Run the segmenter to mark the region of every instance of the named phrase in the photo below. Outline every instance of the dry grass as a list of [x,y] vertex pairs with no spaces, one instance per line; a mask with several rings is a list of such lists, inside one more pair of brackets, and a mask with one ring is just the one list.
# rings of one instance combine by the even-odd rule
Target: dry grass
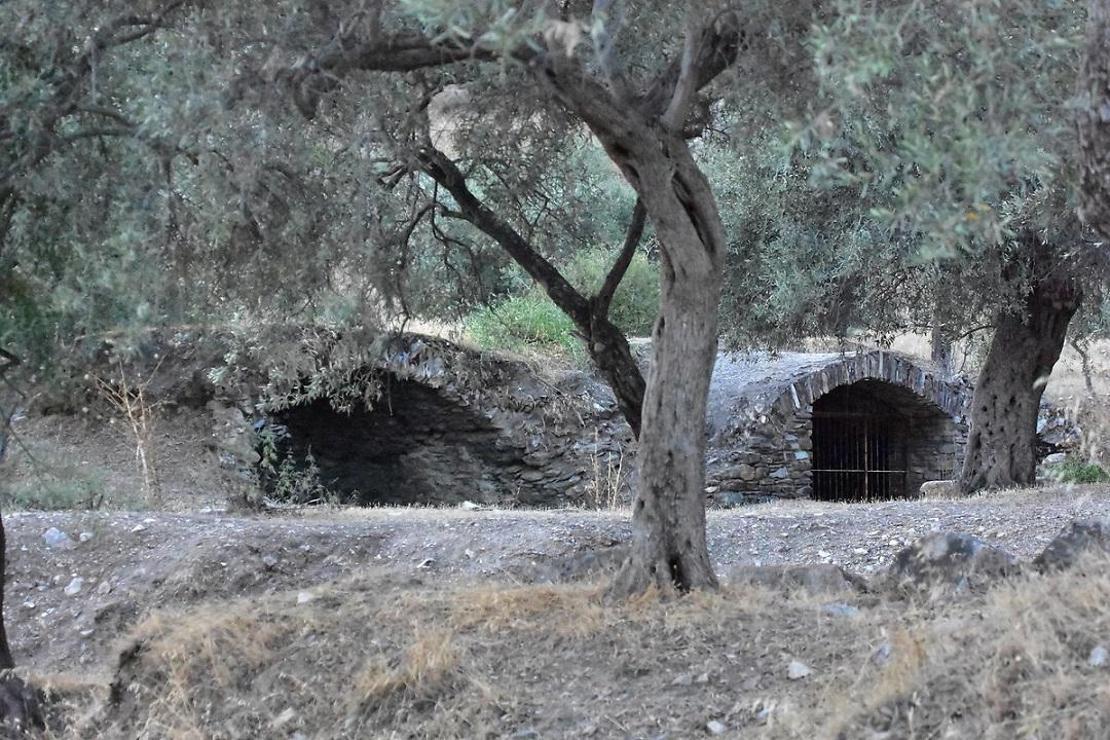
[[394,695],[402,692],[414,697],[425,697],[433,694],[447,683],[459,668],[459,652],[452,632],[439,629],[425,631],[418,629],[415,633],[412,642],[404,651],[397,666],[380,656],[372,658],[354,680],[351,691],[354,704],[360,711],[369,705],[382,702]]
[[884,669],[864,672],[860,681],[847,689],[837,688],[826,702],[835,709],[832,723],[840,737],[881,737],[1094,738],[1110,734],[1110,684],[1106,666],[1096,667],[1087,662],[1095,645],[1110,647],[1110,561],[1092,560],[1072,571],[1047,577],[1031,576],[998,585],[980,602],[952,605],[936,614],[893,615],[902,622],[891,642],[893,659]]
[[[309,737],[499,737],[533,733],[540,737],[686,737],[704,734],[707,721],[721,721],[734,736],[785,738],[845,737],[982,737],[1081,738],[1105,736],[1110,729],[1110,670],[1086,664],[1092,647],[1110,642],[1110,563],[1095,560],[1070,573],[1017,578],[981,595],[910,604],[893,598],[850,595],[816,597],[736,586],[666,601],[653,594],[619,605],[603,604],[600,583],[528,586],[484,583],[426,585],[383,571],[315,587],[313,601],[299,605],[289,592],[153,616],[134,629],[116,679],[123,691],[94,722],[74,722],[71,737],[287,737],[298,731]],[[813,673],[802,681],[787,678],[790,661],[803,661]],[[856,607],[854,615],[829,615],[828,602]],[[871,657],[880,645],[889,644],[889,660],[880,666]]]
[[508,630],[551,630],[562,636],[582,638],[595,633],[605,625],[605,612],[601,605],[601,589],[595,585],[586,586],[572,584],[514,587],[496,586],[477,587],[458,591],[452,598],[451,623],[459,630],[479,629],[492,633]]

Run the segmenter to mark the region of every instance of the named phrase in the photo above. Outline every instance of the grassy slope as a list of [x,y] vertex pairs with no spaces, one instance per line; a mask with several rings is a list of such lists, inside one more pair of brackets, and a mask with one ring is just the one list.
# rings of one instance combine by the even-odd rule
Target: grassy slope
[[[663,602],[652,596],[617,606],[603,604],[597,583],[550,586],[477,583],[431,585],[382,570],[313,587],[311,601],[298,604],[297,591],[204,605],[176,614],[155,614],[131,630],[118,676],[122,702],[69,728],[73,736],[184,737],[393,737],[639,737],[700,735],[712,719],[743,737],[1105,737],[1110,730],[1110,669],[1087,664],[1092,648],[1110,638],[1110,563],[1096,560],[1071,573],[1017,578],[984,594],[905,601],[854,593],[816,597],[744,587]],[[786,673],[792,659],[811,667],[810,676],[792,681]],[[821,607],[831,602],[859,608],[853,616],[830,614]],[[882,644],[891,646],[887,663],[873,659]],[[77,701],[72,716],[86,714],[91,704]]]

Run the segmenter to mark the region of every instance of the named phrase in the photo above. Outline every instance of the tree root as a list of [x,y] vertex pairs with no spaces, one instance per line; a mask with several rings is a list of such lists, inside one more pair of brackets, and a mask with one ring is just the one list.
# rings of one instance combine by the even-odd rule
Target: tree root
[[42,691],[9,670],[0,672],[0,736],[7,738],[22,736],[33,730],[45,729],[45,719],[44,712],[45,698]]

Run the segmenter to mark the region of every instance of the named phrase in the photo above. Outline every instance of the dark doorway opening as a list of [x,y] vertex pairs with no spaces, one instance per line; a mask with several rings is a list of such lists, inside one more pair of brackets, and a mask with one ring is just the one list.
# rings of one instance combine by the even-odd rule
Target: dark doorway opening
[[393,379],[373,409],[358,407],[348,413],[337,412],[327,400],[319,400],[275,414],[271,422],[281,431],[281,454],[289,456],[302,471],[314,465],[321,484],[341,503],[361,505],[453,505],[466,501],[495,504],[508,499],[518,490],[512,466],[520,464],[521,451],[505,444],[491,423],[473,410],[447,400],[437,390],[413,381]]
[[820,500],[861,501],[903,498],[909,493],[911,446],[915,440],[916,419],[926,415],[933,416],[910,392],[885,382],[866,380],[835,389],[813,403],[813,454],[812,477],[814,497]]

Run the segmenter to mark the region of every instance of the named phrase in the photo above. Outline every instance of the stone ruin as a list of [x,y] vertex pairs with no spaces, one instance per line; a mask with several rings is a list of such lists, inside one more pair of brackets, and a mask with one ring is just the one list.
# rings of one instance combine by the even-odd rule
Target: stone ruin
[[916,496],[923,482],[953,478],[961,463],[968,433],[967,412],[973,389],[963,380],[946,380],[902,355],[885,351],[861,351],[852,353],[723,353],[718,359],[711,384],[708,420],[709,447],[708,464],[709,491],[718,504],[727,505],[781,498],[813,498],[821,500],[875,500]]
[[[269,414],[265,422],[282,430],[288,452],[305,461],[310,454],[326,486],[344,502],[359,504],[477,504],[550,507],[628,501],[635,468],[635,443],[607,387],[583,372],[542,370],[528,363],[423,337],[401,337],[374,369],[382,379],[381,395],[371,406],[338,412],[326,397]],[[963,381],[947,381],[903,356],[883,351],[848,353],[721,353],[711,383],[708,419],[707,492],[710,504],[730,506],[779,498],[813,498],[821,500],[872,500],[915,496],[924,481],[952,478],[961,462],[967,435],[966,412],[972,389]],[[240,441],[259,423],[253,400],[214,401],[218,426],[236,427],[226,420],[241,410]]]
[[366,370],[378,382],[377,395],[369,404],[356,403],[349,409],[336,408],[332,398],[319,397],[274,411],[263,411],[257,389],[217,395],[208,405],[213,414],[215,446],[231,479],[247,479],[258,461],[258,432],[277,430],[283,455],[289,455],[304,468],[314,464],[322,484],[342,503],[362,505],[456,505],[468,502],[480,505],[550,507],[570,505],[595,506],[603,500],[628,499],[628,478],[621,473],[625,451],[631,447],[632,436],[607,388],[585,373],[537,367],[527,362],[469,349],[442,340],[409,335],[395,338],[385,353]]
[[[228,338],[185,336],[155,343],[153,355],[167,360],[159,376],[171,383],[158,392],[174,405],[208,413],[213,429],[210,446],[231,485],[249,492],[259,477],[260,430],[280,430],[282,453],[300,464],[313,459],[321,482],[340,502],[365,505],[392,504],[456,505],[465,502],[495,506],[595,506],[628,502],[635,477],[635,443],[608,387],[586,372],[529,362],[418,335],[332,337],[305,347],[303,330],[286,330],[287,336],[255,338],[253,345],[274,358],[236,359],[240,371],[228,376],[210,370],[237,353]],[[916,496],[923,481],[953,478],[962,460],[972,388],[965,381],[944,379],[925,366],[897,353],[871,350],[840,353],[721,353],[711,382],[707,424],[707,493],[709,504],[729,506],[772,499],[867,500]],[[374,378],[367,404],[338,404],[325,391],[273,407],[264,389],[275,374],[304,389],[319,385],[312,373],[341,366],[338,355],[354,362],[352,376]]]

